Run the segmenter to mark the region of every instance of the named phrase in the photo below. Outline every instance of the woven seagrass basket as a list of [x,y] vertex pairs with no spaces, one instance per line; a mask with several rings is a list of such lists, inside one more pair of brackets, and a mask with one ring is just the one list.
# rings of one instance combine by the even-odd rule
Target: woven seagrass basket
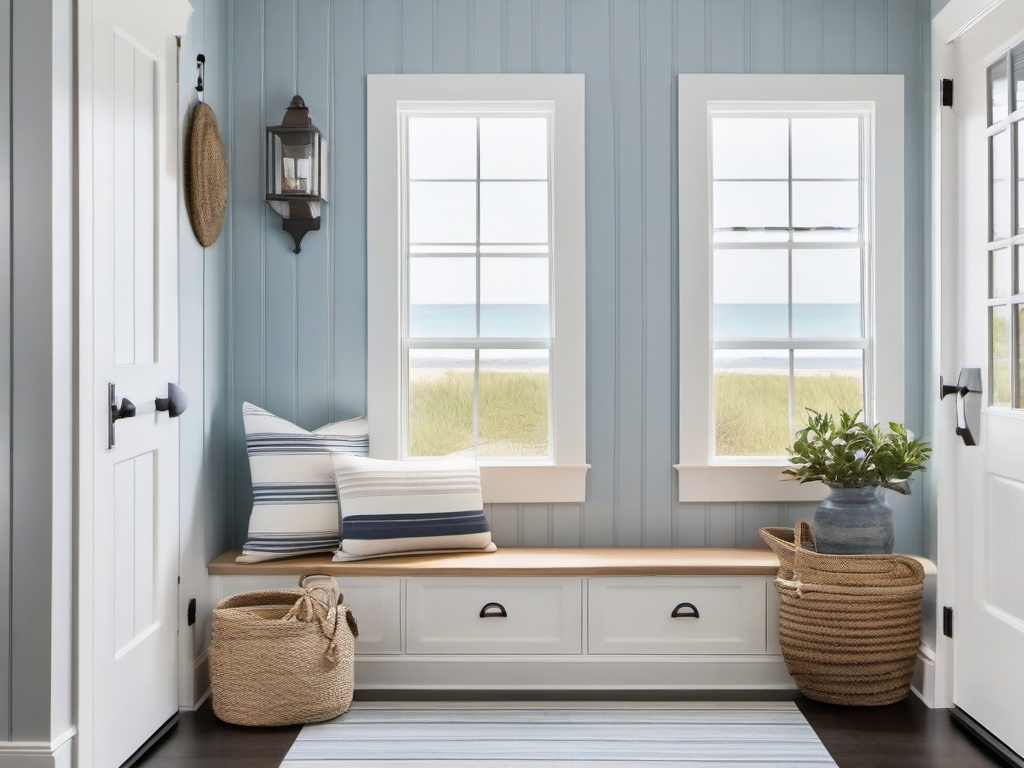
[[775,582],[780,598],[780,640],[786,665],[801,692],[812,699],[835,704],[869,706],[885,705],[899,701],[908,696],[920,639],[924,569],[918,561],[902,555],[834,555],[815,553],[809,524],[802,520],[794,531],[787,528],[764,528],[759,532],[780,559],[780,569]]
[[213,612],[212,640],[209,655],[213,708],[217,717],[226,722],[249,726],[277,726],[326,721],[347,712],[351,703],[354,683],[353,667],[356,624],[347,606],[341,605],[336,583],[331,577],[328,582],[320,579],[302,589],[254,591],[234,595],[220,602]]

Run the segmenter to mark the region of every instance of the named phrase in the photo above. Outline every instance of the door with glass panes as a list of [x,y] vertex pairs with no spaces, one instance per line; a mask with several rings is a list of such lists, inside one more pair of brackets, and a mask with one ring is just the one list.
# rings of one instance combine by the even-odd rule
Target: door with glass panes
[[[952,42],[953,76],[955,88],[957,191],[956,279],[944,282],[955,295],[942,295],[944,306],[957,308],[957,365],[965,368],[956,397],[961,435],[943,434],[938,439],[956,465],[956,565],[953,703],[1020,755],[1024,752],[1024,583],[1024,368],[1024,99],[1024,4],[1008,1]],[[980,377],[969,376],[970,368],[980,369]]]

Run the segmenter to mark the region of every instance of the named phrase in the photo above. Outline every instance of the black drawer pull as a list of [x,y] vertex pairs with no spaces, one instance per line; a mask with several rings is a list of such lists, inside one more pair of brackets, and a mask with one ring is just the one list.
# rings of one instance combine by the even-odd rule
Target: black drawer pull
[[506,609],[500,603],[494,602],[489,602],[482,607],[479,614],[479,618],[507,618],[508,615]]
[[[684,602],[675,606],[671,613],[671,618],[700,618],[700,612],[694,604],[688,602]],[[682,609],[689,609],[689,613],[681,613]]]

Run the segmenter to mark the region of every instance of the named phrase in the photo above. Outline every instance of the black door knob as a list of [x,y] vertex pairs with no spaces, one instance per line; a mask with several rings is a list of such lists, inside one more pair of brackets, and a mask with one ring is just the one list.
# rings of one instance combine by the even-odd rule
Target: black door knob
[[188,405],[188,397],[180,387],[173,383],[168,383],[168,398],[155,398],[155,407],[157,411],[166,411],[171,418],[175,418],[184,413]]
[[136,414],[136,407],[128,398],[122,398],[120,406],[114,405],[111,406],[111,421],[115,421],[126,418],[133,418]]

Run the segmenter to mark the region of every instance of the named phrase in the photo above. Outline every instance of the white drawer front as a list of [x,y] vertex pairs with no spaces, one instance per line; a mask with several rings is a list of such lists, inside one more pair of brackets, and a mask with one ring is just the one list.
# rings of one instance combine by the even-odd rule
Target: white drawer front
[[[336,578],[344,598],[344,603],[349,606],[357,621],[360,633],[356,641],[356,654],[401,654],[401,626],[400,581],[396,579],[363,577],[353,578]],[[298,577],[270,576],[220,578],[218,600],[235,593],[267,589],[298,589]]]
[[765,654],[765,577],[694,577],[597,577],[589,579],[589,654]]
[[[454,578],[410,578],[407,583],[407,602],[406,649],[408,653],[431,654],[577,654],[582,652],[582,584],[580,579],[540,578],[476,578],[469,580]],[[489,615],[481,618],[482,611]]]

